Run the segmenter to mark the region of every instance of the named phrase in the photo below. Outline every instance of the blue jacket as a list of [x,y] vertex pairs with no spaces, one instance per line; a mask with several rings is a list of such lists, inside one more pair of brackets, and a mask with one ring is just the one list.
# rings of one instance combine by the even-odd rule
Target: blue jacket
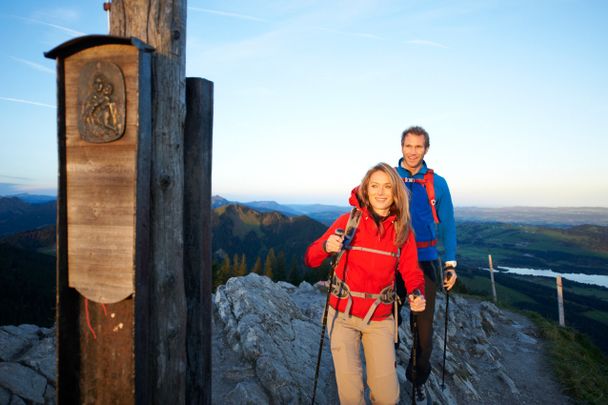
[[[421,183],[408,182],[404,183],[410,192],[410,215],[417,242],[431,241],[437,238],[438,233],[445,250],[443,261],[451,261],[456,260],[456,230],[452,200],[446,180],[435,173],[434,178],[434,185],[437,215],[440,221],[438,227],[434,222],[432,211],[425,188]],[[422,248],[418,248],[418,261],[428,261],[438,259],[439,255],[436,245]],[[400,159],[397,168],[398,174],[403,178],[412,178],[411,173],[400,165],[404,159]],[[417,174],[412,177],[421,180],[428,169],[425,161]]]

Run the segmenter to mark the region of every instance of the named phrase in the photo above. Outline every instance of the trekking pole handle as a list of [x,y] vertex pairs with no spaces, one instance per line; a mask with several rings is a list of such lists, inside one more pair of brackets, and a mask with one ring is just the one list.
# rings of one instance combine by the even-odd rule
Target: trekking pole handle
[[413,297],[418,297],[422,296],[422,294],[419,289],[415,289],[410,295],[415,296]]

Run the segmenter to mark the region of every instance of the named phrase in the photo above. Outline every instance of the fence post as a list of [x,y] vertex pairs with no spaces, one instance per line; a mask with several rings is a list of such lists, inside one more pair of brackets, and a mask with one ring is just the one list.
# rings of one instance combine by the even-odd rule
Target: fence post
[[489,266],[491,281],[492,291],[494,303],[497,303],[497,297],[495,283],[493,272],[492,256],[488,254]]
[[563,293],[562,278],[559,274],[556,278],[557,290],[558,306],[559,322],[560,326],[564,327],[565,325],[564,313],[563,298]]

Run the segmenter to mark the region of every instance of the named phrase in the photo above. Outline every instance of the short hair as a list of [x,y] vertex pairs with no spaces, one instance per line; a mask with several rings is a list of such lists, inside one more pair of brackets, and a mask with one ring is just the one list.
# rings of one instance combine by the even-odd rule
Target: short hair
[[428,133],[426,130],[419,126],[412,126],[403,131],[401,138],[401,144],[403,147],[406,136],[409,134],[420,136],[424,136],[425,143],[425,147],[427,150],[430,146],[430,138]]

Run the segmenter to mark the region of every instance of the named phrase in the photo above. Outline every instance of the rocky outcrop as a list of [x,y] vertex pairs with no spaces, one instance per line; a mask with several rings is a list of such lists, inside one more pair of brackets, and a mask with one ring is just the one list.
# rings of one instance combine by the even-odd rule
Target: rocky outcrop
[[[231,279],[223,286],[219,287],[215,295],[214,334],[213,393],[214,403],[265,404],[310,403],[321,328],[320,323],[326,293],[304,282],[298,287],[285,283],[273,283],[268,278],[252,274],[245,277]],[[437,404],[490,404],[539,403],[566,404],[569,399],[560,394],[559,386],[553,381],[534,327],[529,320],[519,315],[503,311],[491,303],[458,296],[450,296],[444,383],[442,387],[445,310],[445,295],[438,294],[436,305],[434,350],[432,356],[433,371],[428,382],[428,388]],[[320,369],[317,391],[317,403],[322,404],[338,403],[330,351],[326,339]],[[401,404],[410,404],[411,385],[406,381],[405,374],[412,340],[408,322],[403,322],[400,328],[397,370],[401,386]],[[409,310],[404,306],[402,315],[408,320]]]
[[[304,282],[298,287],[283,282],[275,283],[263,276],[251,274],[245,277],[233,278],[218,288],[214,297],[212,365],[213,372],[212,389],[213,404],[309,404],[311,400],[321,329],[320,322],[326,295],[321,289]],[[439,293],[436,304],[435,331],[435,347],[432,357],[433,370],[427,385],[437,404],[485,404],[538,403],[567,404],[570,400],[560,394],[559,386],[554,382],[543,354],[543,345],[530,321],[519,315],[501,310],[491,303],[458,296],[450,296],[444,387],[442,383],[445,312],[445,296]],[[0,404],[55,403],[54,330],[27,325],[0,327]],[[338,400],[329,344],[326,338],[320,367],[316,399],[318,404],[337,404]],[[409,404],[411,388],[404,377],[412,340],[407,321],[401,325],[397,370],[401,386],[401,404]],[[408,320],[408,309],[404,306],[402,315]]]
[[55,397],[56,371],[55,366],[55,336],[54,329],[41,328],[33,325],[23,325],[19,326],[0,326],[0,404],[24,404],[28,403],[41,404],[55,404]]

